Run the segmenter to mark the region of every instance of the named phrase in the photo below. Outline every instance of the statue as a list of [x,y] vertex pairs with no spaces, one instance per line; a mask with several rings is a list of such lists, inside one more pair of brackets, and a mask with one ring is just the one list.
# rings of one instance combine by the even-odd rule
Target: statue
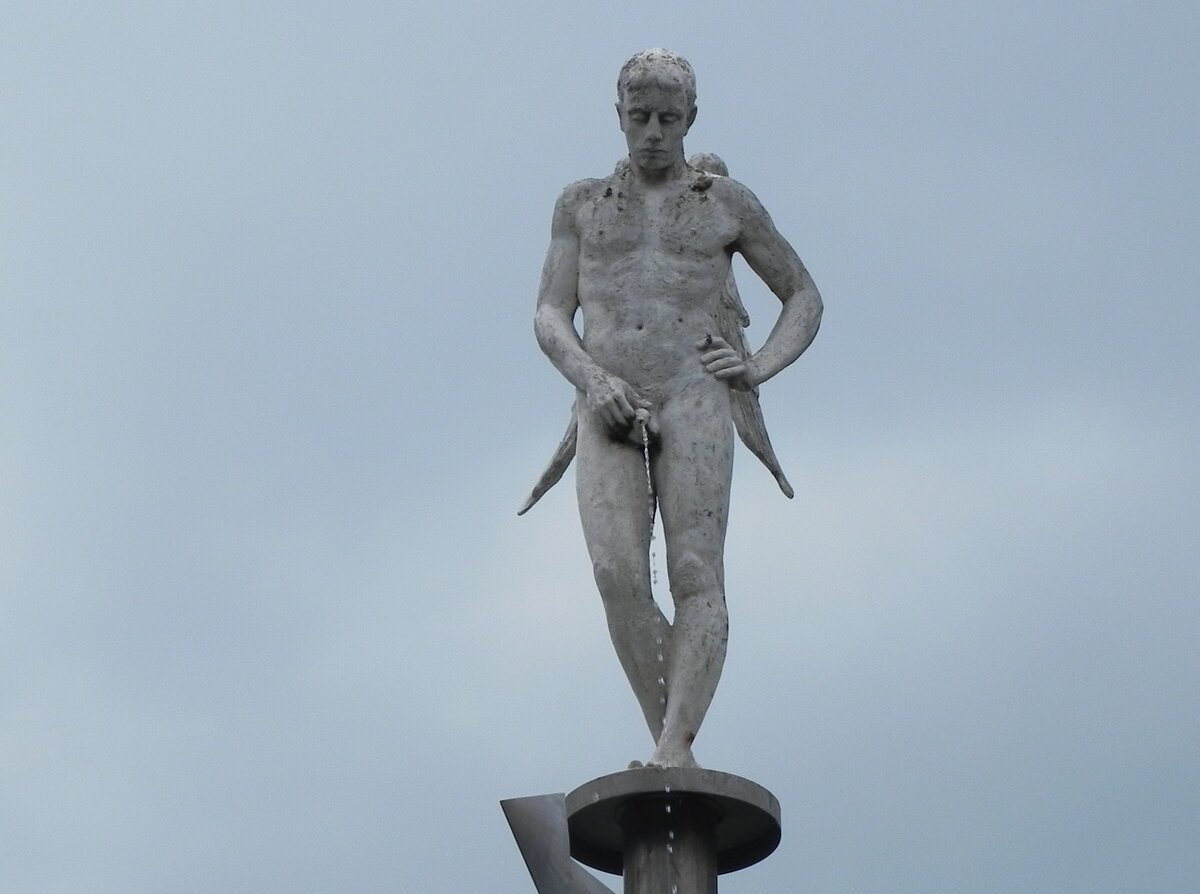
[[[649,766],[698,767],[691,748],[723,671],[728,631],[723,561],[732,468],[734,427],[790,498],[792,494],[765,433],[756,388],[798,358],[815,337],[822,313],[821,297],[802,263],[750,190],[728,176],[720,159],[706,154],[685,162],[683,139],[697,116],[695,75],[685,58],[656,48],[636,55],[620,69],[616,107],[629,152],[610,177],[574,182],[558,197],[537,302],[535,330],[541,349],[577,391],[571,422],[558,450],[521,512],[527,511],[578,455],[577,492],[582,527],[613,643],[656,745]],[[730,269],[736,251],[782,302],[780,315],[763,347],[751,355],[741,329],[748,324]],[[649,551],[656,506],[662,517],[674,621],[668,622],[652,597]],[[573,325],[577,310],[583,316],[583,337]]]

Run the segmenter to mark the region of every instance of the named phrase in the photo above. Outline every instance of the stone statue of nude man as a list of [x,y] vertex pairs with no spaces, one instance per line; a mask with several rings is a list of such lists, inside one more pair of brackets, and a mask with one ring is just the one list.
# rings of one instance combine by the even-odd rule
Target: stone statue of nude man
[[[535,329],[540,347],[577,392],[572,425],[559,457],[577,454],[577,494],[583,530],[614,646],[656,744],[649,765],[697,767],[691,747],[713,697],[725,659],[728,629],[723,562],[732,469],[734,402],[738,392],[751,392],[799,357],[817,334],[823,303],[805,267],[752,193],[733,179],[699,170],[686,163],[682,143],[697,114],[695,76],[685,58],[656,48],[634,56],[620,70],[616,107],[629,154],[610,177],[568,185],[557,201],[537,302]],[[783,304],[777,321],[762,348],[748,357],[734,347],[722,317],[733,252],[740,254]],[[654,512],[649,500],[661,511],[674,616],[669,624],[652,597],[649,552]],[[525,504],[527,509],[566,467],[561,461],[556,475]],[[583,314],[582,337],[573,323],[577,310]],[[648,499],[647,464],[654,492]]]

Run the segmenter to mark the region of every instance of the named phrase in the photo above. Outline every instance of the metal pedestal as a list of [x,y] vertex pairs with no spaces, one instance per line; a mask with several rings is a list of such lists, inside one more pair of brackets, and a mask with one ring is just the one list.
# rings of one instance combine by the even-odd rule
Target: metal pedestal
[[718,875],[750,866],[771,854],[780,842],[780,809],[777,799],[766,789],[742,777],[710,770],[675,768],[638,768],[597,778],[566,795],[559,794],[510,799],[501,803],[539,894],[609,894],[608,889],[579,864],[624,876],[624,894],[716,894]]

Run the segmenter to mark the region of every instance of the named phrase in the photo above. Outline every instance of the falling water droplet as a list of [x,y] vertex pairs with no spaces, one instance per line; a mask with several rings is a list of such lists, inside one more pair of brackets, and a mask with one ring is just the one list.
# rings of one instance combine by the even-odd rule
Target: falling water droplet
[[658,586],[658,572],[656,558],[656,552],[653,547],[655,539],[656,497],[654,489],[650,457],[650,438],[648,426],[649,412],[643,409],[638,409],[636,417],[640,427],[645,469],[646,473],[651,547],[650,556],[652,588]]
[[640,427],[647,482],[647,491],[649,502],[649,514],[652,531],[656,512],[656,504],[650,460],[650,453],[649,432],[647,423],[649,418],[648,412],[644,410],[639,410],[637,416]]

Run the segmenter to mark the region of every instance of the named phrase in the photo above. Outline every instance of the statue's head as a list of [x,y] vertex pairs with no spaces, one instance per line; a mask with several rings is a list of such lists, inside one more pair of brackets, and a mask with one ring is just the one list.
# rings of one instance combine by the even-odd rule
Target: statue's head
[[683,57],[664,49],[650,49],[635,55],[622,67],[618,80],[618,101],[616,105],[621,127],[628,145],[631,163],[645,173],[663,172],[683,163],[683,140],[696,116],[696,80],[691,66]]
[[652,85],[682,90],[689,111],[695,107],[697,94],[695,73],[689,62],[681,56],[667,49],[656,48],[643,51],[630,58],[621,68],[617,83],[618,103],[623,102],[631,89]]

